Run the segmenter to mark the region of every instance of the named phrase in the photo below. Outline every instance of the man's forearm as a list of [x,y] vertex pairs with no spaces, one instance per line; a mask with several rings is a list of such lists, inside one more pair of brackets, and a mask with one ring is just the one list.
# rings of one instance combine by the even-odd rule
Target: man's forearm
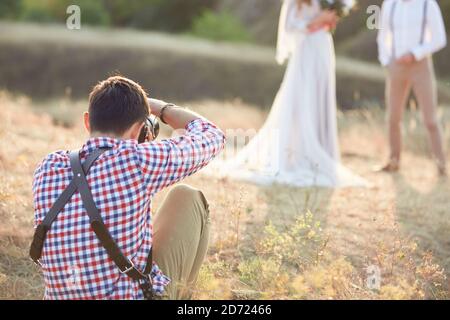
[[[164,120],[168,125],[174,129],[183,129],[191,122],[202,117],[196,113],[187,109],[182,108],[175,106],[170,106],[166,108],[165,107],[163,116]],[[161,117],[161,113],[163,108],[168,104],[163,101],[155,99],[149,99],[151,113],[158,117]]]

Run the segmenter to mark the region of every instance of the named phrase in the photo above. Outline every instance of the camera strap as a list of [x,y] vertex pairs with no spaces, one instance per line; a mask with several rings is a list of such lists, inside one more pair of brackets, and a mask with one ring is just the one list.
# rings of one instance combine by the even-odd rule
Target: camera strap
[[124,255],[112,237],[104,223],[100,213],[93,199],[86,177],[91,167],[94,163],[108,148],[103,148],[92,151],[82,166],[79,155],[79,151],[74,151],[70,153],[70,163],[73,174],[73,178],[69,185],[57,200],[45,217],[42,223],[36,229],[30,251],[30,256],[35,263],[40,265],[39,259],[40,259],[46,236],[57,216],[76,191],[80,193],[83,204],[87,212],[91,226],[101,244],[122,274],[126,274],[135,281],[137,281],[145,299],[150,301],[153,297],[153,293],[151,275],[152,266],[153,262],[151,249],[147,259],[147,263],[144,271],[142,272],[135,267],[133,263]]

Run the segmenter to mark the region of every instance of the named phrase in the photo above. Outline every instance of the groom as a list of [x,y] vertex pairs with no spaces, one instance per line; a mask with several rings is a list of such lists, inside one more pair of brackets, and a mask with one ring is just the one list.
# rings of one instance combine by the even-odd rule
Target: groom
[[379,59],[382,65],[388,68],[388,74],[386,86],[386,95],[389,125],[390,157],[388,162],[381,170],[388,172],[398,171],[400,163],[401,143],[401,123],[403,111],[408,97],[412,88],[422,111],[424,121],[430,137],[433,155],[437,165],[438,171],[441,176],[446,175],[446,159],[443,144],[442,132],[437,119],[437,90],[432,58],[432,55],[446,46],[446,33],[441,11],[436,0],[387,0],[383,2],[382,13],[382,24],[378,35]]

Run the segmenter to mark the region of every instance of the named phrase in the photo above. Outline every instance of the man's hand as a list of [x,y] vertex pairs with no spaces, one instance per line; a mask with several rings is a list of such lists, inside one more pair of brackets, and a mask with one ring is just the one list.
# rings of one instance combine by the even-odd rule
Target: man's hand
[[150,98],[148,100],[151,114],[152,114],[158,117],[160,116],[161,110],[167,103],[161,100]]
[[[183,129],[192,121],[202,117],[201,116],[189,110],[174,106],[167,108],[164,112],[164,119],[171,128],[175,129]],[[148,100],[150,106],[150,110],[152,114],[160,118],[161,118],[161,109],[168,104],[164,101],[150,98]]]
[[408,53],[397,59],[397,63],[404,65],[408,65],[414,63],[412,62],[416,62],[416,60],[415,56],[411,53]]

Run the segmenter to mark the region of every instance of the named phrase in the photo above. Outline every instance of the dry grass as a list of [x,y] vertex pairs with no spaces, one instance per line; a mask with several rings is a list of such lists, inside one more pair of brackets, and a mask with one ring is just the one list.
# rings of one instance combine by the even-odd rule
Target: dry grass
[[[282,187],[265,188],[228,180],[219,180],[199,174],[186,181],[203,190],[210,202],[213,219],[213,236],[210,250],[194,294],[195,298],[215,299],[220,298],[240,299],[255,298],[294,299],[394,299],[449,298],[448,271],[450,267],[450,220],[449,203],[450,185],[448,181],[437,179],[432,162],[428,158],[425,135],[413,111],[405,122],[407,134],[403,171],[396,175],[374,174],[371,168],[382,160],[386,151],[381,112],[374,108],[369,111],[353,112],[339,115],[341,132],[340,136],[345,164],[371,181],[375,187],[368,189],[353,188],[336,190],[322,189],[305,189]],[[52,150],[78,148],[85,138],[79,119],[85,103],[60,100],[44,105],[2,93],[0,98],[0,217],[3,223],[0,229],[0,299],[41,299],[43,290],[41,275],[27,257],[28,246],[32,232],[31,182],[33,170],[40,159]],[[260,126],[266,116],[263,112],[236,101],[221,103],[212,100],[191,105],[224,128],[250,128]],[[382,280],[380,290],[369,290],[366,286],[366,268],[369,264],[380,268]],[[448,126],[450,114],[448,109],[441,115]],[[155,200],[157,206],[166,192],[162,192]],[[449,132],[447,127],[445,139],[449,145]]]

